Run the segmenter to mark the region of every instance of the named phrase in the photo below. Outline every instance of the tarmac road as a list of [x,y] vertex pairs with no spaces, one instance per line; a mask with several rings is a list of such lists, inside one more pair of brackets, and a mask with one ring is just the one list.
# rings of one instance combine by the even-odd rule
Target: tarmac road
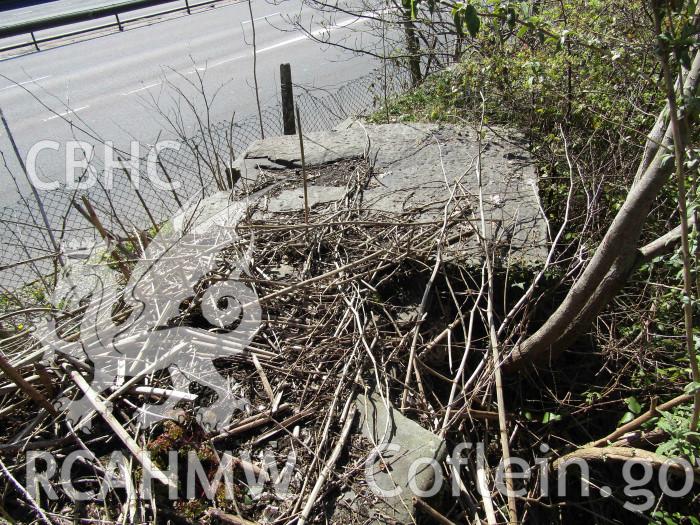
[[[216,96],[210,108],[210,119],[215,122],[229,118],[235,113],[237,120],[255,114],[250,16],[247,3],[224,4],[195,14],[179,16],[146,26],[131,29],[0,61],[0,103],[23,156],[40,140],[68,141],[74,138],[84,139],[99,146],[99,142],[69,125],[68,120],[83,128],[91,128],[99,137],[127,150],[132,139],[149,145],[167,128],[161,114],[173,115],[178,112],[177,88],[196,100],[194,86],[201,76],[207,95]],[[286,23],[282,16],[298,14],[319,36],[329,31],[331,39],[353,47],[373,46],[373,37],[363,32],[365,20],[339,14],[333,27],[323,27],[318,13],[308,9],[298,0],[271,3],[263,0],[253,0],[258,52],[258,75],[262,107],[278,104],[279,63],[290,62],[294,83],[333,89],[367,73],[377,66],[372,59],[315,42]],[[19,198],[12,177],[26,196],[28,187],[12,154],[8,139],[3,129],[0,133],[0,149],[4,154],[9,169],[0,168],[0,205],[11,205]],[[37,170],[45,181],[65,181],[65,151],[62,146],[58,151],[44,151],[38,156]],[[62,9],[81,3],[74,0],[59,0],[50,3]],[[194,131],[194,117],[186,111],[183,115],[185,125]],[[195,108],[202,114],[204,106],[200,96]],[[29,16],[28,9],[17,11],[14,16]]]

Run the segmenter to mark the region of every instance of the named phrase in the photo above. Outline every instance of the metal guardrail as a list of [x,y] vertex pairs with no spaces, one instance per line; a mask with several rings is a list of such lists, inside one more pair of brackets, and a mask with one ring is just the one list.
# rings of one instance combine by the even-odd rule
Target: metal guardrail
[[[0,48],[0,52],[7,51],[33,45],[39,51],[39,44],[47,42],[116,26],[121,31],[125,24],[145,19],[186,10],[189,15],[192,9],[207,5],[212,5],[223,0],[210,0],[195,2],[184,0],[184,5],[123,20],[118,15],[137,10],[173,2],[173,0],[130,0],[80,11],[76,11],[4,26],[0,26],[0,39],[13,37],[28,34],[32,37],[31,41],[14,44]],[[67,25],[79,23],[112,16],[116,17],[114,22],[108,23],[50,36],[36,38],[35,32]]]

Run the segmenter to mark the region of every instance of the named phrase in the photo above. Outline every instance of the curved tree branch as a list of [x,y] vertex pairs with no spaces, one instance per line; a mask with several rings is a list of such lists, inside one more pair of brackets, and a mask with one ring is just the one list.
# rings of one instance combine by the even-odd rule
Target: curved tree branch
[[[673,149],[673,133],[671,127],[667,126],[660,145],[641,178],[630,190],[625,201],[592,258],[559,307],[541,327],[512,351],[504,364],[504,369],[508,372],[516,371],[531,363],[547,357],[556,357],[581,333],[624,284],[641,259],[637,245],[648,214],[657,196],[673,171],[673,162],[665,162],[665,158]],[[684,84],[684,93],[695,94],[700,78],[700,53],[696,53],[691,68]]]
[[[604,448],[586,447],[570,453],[554,461],[552,465],[555,470],[565,467],[567,463],[582,460],[585,462],[607,462],[612,461],[625,462],[632,461],[647,464],[656,469],[666,465],[670,472],[676,473],[680,475],[685,475],[686,471],[686,467],[677,459],[667,457],[643,449],[623,447],[608,447]],[[696,483],[700,481],[700,477],[697,469],[692,469]]]

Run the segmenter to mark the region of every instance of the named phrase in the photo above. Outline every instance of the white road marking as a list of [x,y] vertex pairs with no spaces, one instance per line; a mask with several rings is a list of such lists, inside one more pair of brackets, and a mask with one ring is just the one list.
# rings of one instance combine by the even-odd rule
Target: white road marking
[[247,57],[247,55],[239,55],[223,60],[222,60],[213,64],[209,66],[209,69],[223,65],[230,62],[242,59]]
[[0,88],[0,91],[8,90],[9,89],[19,87],[27,84],[34,83],[41,80],[46,79],[51,77],[51,75],[47,75],[45,76],[44,76],[28,80],[23,82],[17,83],[7,86]]
[[126,96],[145,90],[155,87],[162,84],[160,81],[155,83],[151,84],[138,88],[135,89],[122,94],[122,96]]
[[89,108],[91,106],[85,106],[77,108],[68,110],[66,112],[54,115],[43,120],[45,122],[58,118],[64,117],[70,114],[73,114],[78,112],[79,111]]
[[[318,29],[310,33],[311,36],[315,37],[334,30],[349,26],[361,19],[359,18],[352,18],[350,19],[344,20],[330,27]],[[307,33],[299,36],[268,46],[258,50],[258,53],[262,53],[297,42],[311,38]]]
[[[273,16],[281,14],[279,13],[281,12],[277,12],[270,14],[256,18],[253,19],[253,21],[257,21],[261,20],[266,19]],[[242,24],[251,23],[251,21],[250,20],[246,20],[242,22]]]
[[[311,36],[315,37],[335,30],[349,26],[361,20],[359,16],[341,21],[329,27],[321,28],[311,32]],[[230,62],[246,58],[250,55],[239,55],[226,59],[220,61],[204,67],[196,67],[195,69],[181,73],[185,75],[190,75],[194,74],[198,71],[203,72],[209,69],[223,65]],[[311,38],[306,34],[298,36],[257,50],[258,54],[265,52],[294,43],[302,41]],[[266,15],[266,17],[272,16],[280,13],[273,13],[273,15]]]

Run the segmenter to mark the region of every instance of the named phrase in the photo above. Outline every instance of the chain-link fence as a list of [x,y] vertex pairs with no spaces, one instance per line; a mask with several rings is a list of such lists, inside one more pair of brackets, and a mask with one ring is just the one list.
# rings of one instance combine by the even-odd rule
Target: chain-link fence
[[[71,250],[94,241],[98,234],[94,224],[96,218],[107,233],[132,238],[136,232],[145,230],[167,219],[190,199],[210,194],[220,188],[226,176],[226,166],[254,141],[260,138],[260,125],[256,116],[237,122],[221,122],[208,127],[196,136],[180,141],[180,150],[163,149],[157,163],[157,179],[178,189],[165,190],[148,177],[135,178],[127,172],[114,172],[112,183],[108,184],[99,178],[89,190],[55,190],[41,195],[49,224],[59,246]],[[55,248],[33,195],[23,195],[16,205],[0,208],[0,244],[0,286],[4,303],[16,301],[26,304],[33,294],[46,287],[59,262]],[[408,77],[400,68],[380,69],[345,85],[333,93],[315,91],[295,85],[296,102],[299,106],[304,133],[332,128],[348,117],[355,117],[375,111],[389,98],[403,92],[408,85]],[[274,107],[261,112],[265,136],[282,135],[281,109]]]

